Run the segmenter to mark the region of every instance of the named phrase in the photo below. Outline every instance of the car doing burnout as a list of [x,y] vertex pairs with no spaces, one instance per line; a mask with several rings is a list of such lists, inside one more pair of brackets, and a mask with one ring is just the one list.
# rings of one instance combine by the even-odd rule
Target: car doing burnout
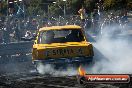
[[46,64],[50,64],[63,63],[61,64],[68,63],[76,63],[90,62],[94,59],[92,57],[94,56],[93,49],[93,47],[91,43],[87,41],[86,40],[85,34],[83,32],[81,27],[76,25],[67,25],[63,26],[58,26],[44,27],[39,29],[36,39],[33,46],[32,55],[32,60],[34,63],[38,62],[42,62]]

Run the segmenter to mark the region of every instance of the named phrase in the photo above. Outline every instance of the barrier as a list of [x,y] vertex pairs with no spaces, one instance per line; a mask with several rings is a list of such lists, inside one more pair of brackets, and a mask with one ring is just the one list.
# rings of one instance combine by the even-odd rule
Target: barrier
[[24,61],[31,60],[31,53],[32,49],[33,41],[29,41],[25,42],[21,42],[15,43],[5,44],[1,44],[0,47],[0,63],[13,62],[11,61],[15,62],[19,62]]

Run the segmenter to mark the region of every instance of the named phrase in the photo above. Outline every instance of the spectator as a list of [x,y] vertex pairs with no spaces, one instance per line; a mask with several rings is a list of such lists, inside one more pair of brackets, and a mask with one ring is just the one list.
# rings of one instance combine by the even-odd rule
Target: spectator
[[121,19],[122,23],[124,23],[128,22],[128,20],[127,11],[125,9],[122,13]]
[[94,21],[99,21],[99,17],[98,10],[96,9],[94,9],[93,16],[92,16]]
[[19,21],[18,19],[14,20],[17,21],[15,23],[16,25],[14,30],[15,32],[15,36],[17,41],[20,41],[21,33],[20,35],[20,30],[19,26],[20,28]]
[[1,30],[0,33],[0,43],[3,43],[3,34]]
[[83,40],[83,36],[81,32],[77,30],[72,30],[70,34],[67,36],[67,40],[70,41],[72,41],[79,42]]
[[29,31],[27,31],[25,35],[25,38],[28,39],[32,38],[33,37],[31,32]]
[[83,26],[86,18],[86,11],[84,7],[82,6],[81,10],[80,8],[78,12],[80,16],[82,23],[81,25]]
[[96,10],[95,8],[92,14],[92,28],[94,33],[97,34],[99,30],[99,16],[97,8]]

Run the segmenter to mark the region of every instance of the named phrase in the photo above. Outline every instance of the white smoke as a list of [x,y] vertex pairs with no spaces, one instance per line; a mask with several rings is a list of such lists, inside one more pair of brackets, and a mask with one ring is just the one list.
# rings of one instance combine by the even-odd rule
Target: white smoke
[[77,75],[77,69],[72,67],[68,67],[68,68],[64,70],[65,69],[55,69],[53,65],[49,64],[43,65],[45,64],[39,63],[37,69],[40,74],[42,74],[46,75],[47,74],[53,76],[70,76]]
[[[125,30],[127,30],[127,26],[124,30],[120,29],[120,27],[116,25],[111,25],[113,26],[108,26],[103,29],[103,33],[102,33],[101,37],[99,37],[98,41],[97,41],[93,44],[96,50],[97,48],[98,52],[94,54],[96,55],[95,56],[94,58],[98,60],[94,65],[93,67],[89,68],[87,66],[87,72],[96,73],[109,73],[107,74],[112,73],[118,74],[117,73],[121,74],[121,73],[125,74],[132,73],[132,44],[129,42],[132,41],[128,38]],[[98,54],[99,52],[100,54],[100,55]]]

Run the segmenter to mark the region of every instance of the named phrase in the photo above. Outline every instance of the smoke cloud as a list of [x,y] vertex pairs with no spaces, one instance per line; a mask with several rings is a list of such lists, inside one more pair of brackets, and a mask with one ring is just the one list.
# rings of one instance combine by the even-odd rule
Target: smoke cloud
[[95,48],[95,50],[94,48],[95,54],[94,59],[96,60],[95,64],[90,68],[87,67],[87,72],[96,73],[102,73],[102,74],[106,73],[123,74],[121,73],[125,74],[129,74],[132,73],[132,49],[131,38],[128,36],[127,31],[130,31],[126,29],[128,28],[126,26],[125,29],[121,29],[121,27],[117,25],[113,25],[111,26],[107,26],[103,28],[102,33],[100,38],[98,35],[98,38],[96,42],[94,43],[93,44]]
[[49,64],[43,65],[45,64],[39,63],[37,67],[38,72],[41,74],[47,75],[45,74],[49,75],[54,76],[70,76],[77,75],[77,69],[73,67],[67,67],[67,69],[55,69],[53,65]]

